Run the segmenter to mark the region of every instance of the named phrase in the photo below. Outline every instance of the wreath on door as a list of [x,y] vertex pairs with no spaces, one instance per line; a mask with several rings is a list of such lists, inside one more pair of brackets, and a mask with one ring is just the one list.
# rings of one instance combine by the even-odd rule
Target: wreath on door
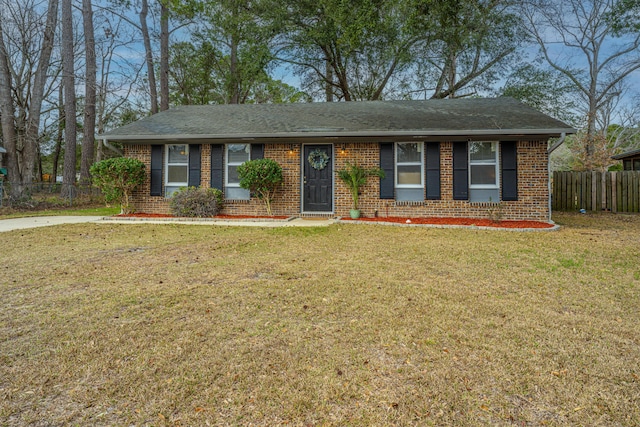
[[320,171],[324,169],[328,165],[329,157],[326,152],[319,149],[315,149],[309,154],[308,159],[309,164],[315,169]]

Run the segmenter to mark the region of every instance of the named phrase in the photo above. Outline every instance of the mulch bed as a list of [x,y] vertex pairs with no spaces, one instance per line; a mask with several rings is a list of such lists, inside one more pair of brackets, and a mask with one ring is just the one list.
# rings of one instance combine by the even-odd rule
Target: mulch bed
[[[289,218],[289,216],[261,216],[239,215],[217,215],[214,217],[210,217],[213,219],[226,219],[230,220],[245,219],[274,219],[283,220]],[[143,213],[134,213],[130,214],[122,214],[114,215],[115,217],[126,218],[155,218],[159,219],[166,218],[177,218],[176,216],[167,214]]]
[[465,218],[446,218],[440,217],[418,218],[396,217],[388,217],[366,218],[353,219],[346,217],[343,220],[358,222],[382,222],[391,223],[414,224],[445,225],[451,225],[474,226],[521,229],[528,228],[551,228],[555,225],[537,221],[518,221],[512,220],[494,221],[487,219]]
[[[347,217],[343,217],[342,221],[365,222],[396,223],[401,224],[434,225],[454,225],[518,229],[525,229],[530,228],[541,229],[554,227],[554,225],[545,222],[535,221],[517,221],[513,220],[493,221],[489,219],[432,217],[424,218],[390,217],[365,218],[353,219]],[[262,216],[240,215],[217,215],[211,219],[233,220],[252,219],[261,220],[259,219],[284,220],[290,216]],[[144,218],[156,219],[167,218],[176,218],[175,216],[166,214],[140,213],[134,213],[132,214],[123,214],[115,215],[115,217]]]

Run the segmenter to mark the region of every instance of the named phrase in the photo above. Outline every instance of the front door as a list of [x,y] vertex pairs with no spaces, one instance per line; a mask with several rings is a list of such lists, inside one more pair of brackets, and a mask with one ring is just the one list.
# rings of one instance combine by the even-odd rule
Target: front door
[[332,212],[333,208],[333,154],[332,145],[304,145],[303,154],[303,212]]

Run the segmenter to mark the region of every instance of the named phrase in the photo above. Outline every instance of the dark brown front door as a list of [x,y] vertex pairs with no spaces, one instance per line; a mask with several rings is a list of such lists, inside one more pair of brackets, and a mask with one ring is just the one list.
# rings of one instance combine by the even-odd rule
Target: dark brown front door
[[303,212],[332,212],[333,208],[333,154],[332,145],[305,145],[303,152]]

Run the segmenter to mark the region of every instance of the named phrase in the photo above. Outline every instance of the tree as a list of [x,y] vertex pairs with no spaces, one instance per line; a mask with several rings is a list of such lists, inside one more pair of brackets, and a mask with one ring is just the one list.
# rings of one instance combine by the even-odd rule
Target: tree
[[151,44],[151,38],[149,33],[147,20],[148,12],[148,0],[141,0],[141,9],[139,13],[140,27],[139,27],[142,33],[145,53],[145,61],[147,68],[147,74],[150,102],[150,110],[151,114],[156,114],[159,110],[158,105],[157,86],[155,78],[155,73],[153,55]]
[[275,195],[283,180],[282,168],[277,162],[271,159],[258,159],[245,162],[238,167],[238,175],[240,179],[240,186],[248,190],[265,203],[266,210],[268,215],[272,215],[271,203],[273,202]]
[[[196,45],[189,42],[176,43],[172,46],[170,61],[170,99],[174,104],[183,105],[190,105],[223,104],[229,101],[228,88],[225,84],[226,78],[226,60],[222,53],[217,51],[211,43],[205,40]],[[276,103],[310,101],[308,96],[283,82],[273,79],[263,70],[253,76],[251,84],[244,87],[240,95],[240,101],[244,103]]]
[[65,195],[73,191],[72,187],[76,180],[76,139],[77,135],[76,122],[76,103],[75,80],[73,27],[72,6],[72,0],[62,0],[61,9],[61,40],[62,44],[61,48],[62,56],[62,82],[64,90],[65,132],[65,148],[63,172],[63,181],[62,194]]
[[100,188],[104,195],[107,202],[118,202],[121,206],[121,213],[125,214],[133,212],[130,203],[130,198],[134,190],[145,181],[145,164],[136,159],[123,157],[118,157],[100,161],[91,166],[91,174],[95,185]]
[[388,93],[388,87],[398,78],[396,85],[401,86],[407,83],[405,79],[399,77],[412,61],[410,52],[413,46],[429,34],[417,24],[423,22],[422,17],[414,12],[414,2],[397,0],[358,0],[347,2],[336,0],[289,0],[284,3],[284,14],[286,27],[280,59],[293,65],[306,83],[305,88],[311,92],[322,93],[326,100],[372,100],[383,99]]
[[192,37],[197,41],[197,46],[181,45],[181,54],[202,52],[207,54],[199,63],[212,70],[215,96],[222,96],[222,100],[215,102],[235,104],[249,102],[254,85],[267,81],[267,69],[273,59],[271,43],[277,32],[272,22],[264,17],[270,4],[267,0],[234,0],[207,1],[185,0],[173,4],[173,8],[177,14],[186,17],[198,15],[201,27]]
[[[137,55],[122,55],[121,52],[133,51],[137,41],[134,35],[139,29],[129,20],[124,18],[113,10],[107,10],[100,8],[97,12],[96,21],[102,22],[102,30],[96,38],[96,55],[98,59],[98,71],[96,103],[96,134],[101,134],[107,129],[129,123],[138,119],[149,111],[148,104],[144,105],[144,97],[133,95],[145,66],[145,62],[136,62]],[[98,140],[96,157],[96,161],[100,161],[109,155],[123,156],[123,152],[120,148],[105,140]]]
[[54,39],[58,8],[58,0],[49,0],[46,12],[41,16],[35,3],[31,0],[21,2],[3,1],[0,8],[0,107],[3,141],[7,151],[6,162],[12,196],[20,198],[33,180],[37,151],[42,107],[47,90],[48,72],[52,65],[51,56],[54,45]]
[[95,41],[93,19],[93,12],[91,4],[91,0],[82,0],[83,25],[85,44],[85,51],[86,71],[83,130],[80,178],[80,182],[84,184],[90,182],[90,166],[94,163],[96,116],[96,88],[97,70]]
[[512,72],[507,78],[503,86],[496,91],[496,95],[513,97],[537,110],[577,127],[581,124],[581,119],[578,114],[579,96],[574,85],[564,74],[552,69],[543,69],[531,63],[525,63]]
[[167,0],[161,0],[160,3],[161,10],[160,15],[160,67],[160,112],[169,109],[169,39],[170,35],[169,26],[169,19],[170,15]]
[[[627,25],[615,17],[627,16],[622,7],[626,4],[638,4],[634,1],[606,0],[539,0],[531,2],[523,11],[528,23],[526,27],[539,46],[542,56],[551,67],[566,76],[580,93],[586,125],[585,165],[594,164],[590,157],[596,155],[597,135],[607,127],[598,122],[600,113],[614,98],[618,98],[621,94],[627,79],[632,73],[640,68],[640,31],[635,31],[638,20],[629,20]],[[562,46],[563,52],[561,56],[557,54],[557,45]]]
[[417,74],[426,80],[421,84],[426,92],[432,91],[431,98],[454,98],[476,94],[478,88],[488,87],[500,77],[501,66],[508,63],[516,50],[524,41],[521,30],[522,23],[512,10],[512,2],[508,0],[480,1],[458,0],[443,2],[426,2],[425,13],[429,13],[434,33],[433,40],[426,40],[423,51],[418,60],[419,68]]

